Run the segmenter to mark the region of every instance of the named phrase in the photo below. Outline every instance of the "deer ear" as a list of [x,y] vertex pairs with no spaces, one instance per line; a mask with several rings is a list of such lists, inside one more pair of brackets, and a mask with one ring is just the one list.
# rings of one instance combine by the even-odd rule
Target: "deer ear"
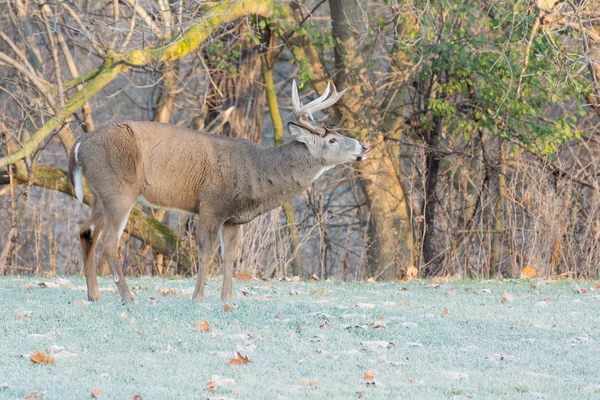
[[291,122],[289,123],[288,124],[288,131],[294,140],[304,143],[308,145],[312,144],[311,138],[312,140],[312,134],[308,132],[301,127]]

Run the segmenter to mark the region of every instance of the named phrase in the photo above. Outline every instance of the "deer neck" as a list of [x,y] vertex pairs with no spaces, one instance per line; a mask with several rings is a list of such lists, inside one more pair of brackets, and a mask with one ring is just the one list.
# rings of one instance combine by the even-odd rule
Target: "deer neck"
[[327,164],[325,160],[312,155],[305,144],[296,141],[268,150],[267,161],[261,171],[261,188],[267,196],[272,196],[272,200],[284,201],[301,192],[309,186],[325,171],[333,166]]

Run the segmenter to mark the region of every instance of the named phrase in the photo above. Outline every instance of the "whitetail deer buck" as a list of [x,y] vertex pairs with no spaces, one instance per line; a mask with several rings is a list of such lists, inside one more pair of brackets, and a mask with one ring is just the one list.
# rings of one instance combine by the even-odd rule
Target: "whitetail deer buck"
[[247,140],[210,135],[175,126],[150,122],[123,122],[102,127],[80,138],[75,144],[69,158],[69,175],[79,201],[83,199],[82,177],[85,177],[94,197],[91,215],[80,231],[89,300],[100,300],[96,275],[95,248],[100,241],[104,256],[108,263],[123,302],[129,302],[133,300],[118,259],[118,244],[133,206],[137,200],[160,207],[171,208],[197,214],[197,241],[199,260],[198,276],[193,297],[195,301],[203,301],[207,268],[220,241],[224,263],[224,274],[221,298],[226,301],[232,298],[232,274],[234,258],[237,250],[240,226],[281,204],[307,188],[325,171],[339,164],[366,159],[367,146],[354,139],[340,135],[323,126],[314,126],[308,119],[315,112],[326,108],[338,101],[345,91],[338,93],[334,86],[332,96],[328,98],[330,85],[322,96],[302,107],[296,85],[294,80],[292,95],[294,114],[299,124],[289,123],[288,129],[294,141],[275,148],[267,148]]

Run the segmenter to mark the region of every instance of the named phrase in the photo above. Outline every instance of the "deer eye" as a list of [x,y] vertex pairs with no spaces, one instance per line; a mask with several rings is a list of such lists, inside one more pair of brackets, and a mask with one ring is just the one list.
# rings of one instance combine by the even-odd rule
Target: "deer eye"
[[329,144],[333,144],[337,143],[337,139],[333,138],[329,140]]

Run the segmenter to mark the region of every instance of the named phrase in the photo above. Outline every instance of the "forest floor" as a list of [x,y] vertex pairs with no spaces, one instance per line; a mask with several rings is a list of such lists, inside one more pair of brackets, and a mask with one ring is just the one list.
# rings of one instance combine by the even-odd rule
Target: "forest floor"
[[[22,399],[34,392],[42,399],[84,399],[97,394],[101,399],[181,399],[204,398],[235,399],[434,399],[533,398],[566,399],[600,398],[600,294],[596,282],[528,280],[516,281],[451,281],[438,284],[421,280],[387,283],[355,283],[234,280],[234,300],[227,311],[219,298],[221,281],[210,278],[204,305],[191,302],[193,279],[129,278],[130,287],[136,292],[136,305],[122,306],[110,280],[101,277],[102,301],[95,303],[86,302],[85,283],[82,277],[72,276],[66,279],[0,278],[0,399]],[[54,364],[36,364],[29,358],[37,349],[54,355]]]

